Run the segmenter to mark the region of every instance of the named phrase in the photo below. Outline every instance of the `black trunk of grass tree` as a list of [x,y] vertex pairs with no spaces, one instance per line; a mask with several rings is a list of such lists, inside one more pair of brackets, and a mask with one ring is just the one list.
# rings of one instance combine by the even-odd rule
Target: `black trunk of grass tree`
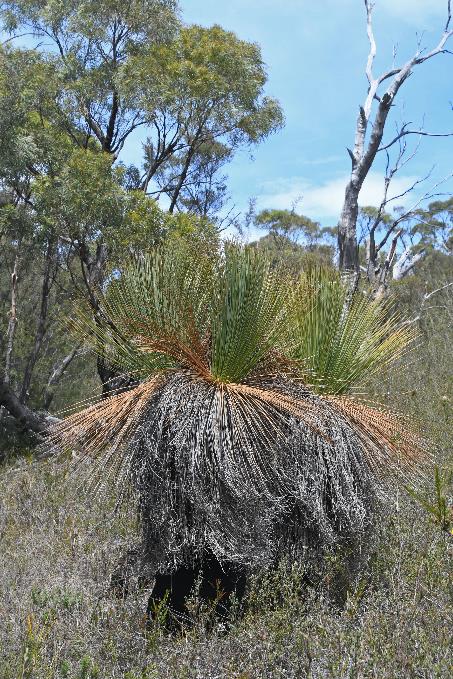
[[[322,270],[313,271],[296,282],[284,281],[271,271],[267,260],[252,250],[229,246],[216,258],[207,258],[180,245],[162,249],[127,266],[102,299],[103,315],[110,320],[104,327],[80,313],[76,325],[111,364],[139,380],[136,387],[103,400],[70,417],[51,431],[53,445],[77,447],[88,460],[91,477],[100,485],[113,480],[123,494],[130,487],[136,494],[143,533],[143,556],[151,572],[160,573],[154,593],[163,588],[169,573],[179,572],[184,579],[204,568],[212,577],[223,566],[225,588],[230,588],[235,567],[240,574],[277,563],[280,559],[303,560],[320,555],[340,540],[358,541],[372,522],[373,506],[391,477],[413,472],[420,458],[423,444],[398,416],[355,400],[353,390],[362,380],[401,356],[413,337],[407,326],[401,326],[388,304],[357,296],[351,301],[338,275]],[[182,610],[177,592],[185,589],[179,581],[170,604]]]

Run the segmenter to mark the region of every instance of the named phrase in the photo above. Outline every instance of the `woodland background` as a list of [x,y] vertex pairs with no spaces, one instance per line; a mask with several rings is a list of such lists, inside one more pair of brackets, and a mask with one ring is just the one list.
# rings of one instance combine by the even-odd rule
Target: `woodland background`
[[[252,195],[247,213],[235,210],[228,191],[227,166],[239,149],[250,151],[284,126],[283,108],[266,90],[267,74],[259,47],[219,27],[186,26],[174,0],[71,2],[2,2],[3,42],[0,48],[0,536],[0,675],[6,677],[279,677],[448,677],[451,671],[452,598],[450,516],[445,523],[439,513],[442,501],[451,513],[451,458],[453,411],[453,199],[441,182],[431,182],[428,170],[399,195],[392,192],[392,181],[417,152],[421,139],[433,133],[404,121],[396,129],[385,125],[408,76],[416,77],[425,60],[447,60],[445,91],[451,88],[451,8],[448,2],[435,45],[421,45],[399,67],[374,75],[373,6],[365,1],[364,30],[368,30],[369,54],[364,56],[365,88],[349,152],[351,173],[339,222],[326,227],[303,215],[303,204],[258,211]],[[210,610],[202,611],[199,625],[182,637],[169,639],[160,628],[146,632],[140,596],[120,602],[107,593],[108,572],[136,529],[133,515],[116,513],[99,498],[74,498],[64,483],[62,470],[50,459],[36,458],[36,445],[53,416],[94,393],[128,384],[67,331],[74,302],[97,311],[97,293],[127,258],[170,239],[190,239],[203,249],[215,248],[222,237],[248,240],[294,274],[318,263],[347,270],[355,285],[374,295],[392,295],[398,308],[420,333],[407,370],[389,369],[385,380],[367,385],[374,398],[418,417],[435,444],[437,469],[418,502],[405,493],[388,511],[372,540],[367,568],[352,581],[343,582],[340,606],[330,584],[341,575],[342,555],[334,555],[326,567],[322,594],[303,589],[301,572],[271,574],[255,584],[246,616],[232,621],[229,634],[210,621]],[[378,153],[386,159],[384,189],[380,205],[361,205],[360,191]],[[124,162],[123,153],[137,129],[145,135],[140,166]],[[451,145],[449,129],[428,140],[434,156],[436,145]]]

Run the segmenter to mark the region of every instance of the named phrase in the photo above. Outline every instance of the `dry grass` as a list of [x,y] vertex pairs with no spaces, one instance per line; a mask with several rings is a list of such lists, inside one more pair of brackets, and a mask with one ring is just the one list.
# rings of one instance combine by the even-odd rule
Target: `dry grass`
[[[103,499],[73,495],[65,483],[64,472],[49,459],[35,464],[23,459],[0,469],[0,679],[265,679],[439,679],[449,679],[453,673],[451,656],[453,621],[452,538],[429,520],[429,516],[402,493],[378,524],[376,538],[370,537],[370,558],[351,576],[345,569],[345,555],[332,554],[325,566],[322,587],[308,590],[297,571],[268,574],[250,595],[248,611],[242,619],[233,619],[228,633],[219,626],[206,633],[204,623],[210,612],[205,609],[194,629],[179,637],[166,637],[159,626],[145,631],[143,593],[133,592],[124,602],[112,596],[108,588],[110,573],[121,554],[138,537],[134,515],[114,515]],[[445,464],[451,463],[453,412],[453,382],[451,374],[452,315],[443,320],[437,315],[425,321],[423,345],[405,374],[393,369],[375,385],[375,399],[412,412],[427,423]],[[344,606],[335,605],[331,594],[343,594]],[[402,393],[400,402],[394,401],[397,392]]]
[[[314,590],[304,586],[300,571],[278,571],[265,576],[250,594],[248,611],[242,619],[234,620],[228,633],[220,626],[206,633],[204,623],[210,612],[205,610],[195,628],[180,637],[166,637],[158,625],[152,631],[145,630],[143,593],[133,592],[122,602],[108,591],[109,574],[122,552],[137,537],[133,515],[114,515],[104,501],[74,496],[66,485],[63,471],[50,460],[32,464],[26,461],[4,468],[0,478],[1,513],[0,586],[0,678],[5,679],[83,678],[172,679],[262,679],[310,677],[336,679],[351,677],[390,679],[409,677],[431,679],[451,676],[450,646],[453,617],[450,564],[452,540],[424,517],[415,506],[402,501],[382,523],[366,569],[343,579],[344,559],[332,554],[325,568],[322,586]],[[336,608],[328,592],[345,586],[347,594],[344,608]]]

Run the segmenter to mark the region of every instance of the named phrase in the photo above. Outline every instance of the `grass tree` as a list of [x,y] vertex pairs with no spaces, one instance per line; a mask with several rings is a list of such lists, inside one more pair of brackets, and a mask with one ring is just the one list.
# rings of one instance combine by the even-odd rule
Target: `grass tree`
[[206,256],[182,245],[159,249],[128,264],[106,289],[96,323],[81,312],[74,323],[98,352],[113,365],[136,377],[138,383],[133,389],[107,397],[66,418],[50,433],[53,444],[79,449],[89,462],[88,467],[97,484],[115,480],[121,492],[132,487],[136,492],[147,557],[155,569],[166,570],[212,554],[220,562],[251,567],[270,565],[283,557],[300,558],[323,550],[341,539],[357,537],[369,526],[374,502],[393,475],[414,469],[421,455],[423,445],[398,416],[358,400],[357,389],[363,380],[402,356],[414,337],[391,311],[387,302],[371,301],[359,294],[347,304],[347,292],[336,273],[316,269],[294,282],[273,271],[266,259],[252,249],[226,245],[219,256]]

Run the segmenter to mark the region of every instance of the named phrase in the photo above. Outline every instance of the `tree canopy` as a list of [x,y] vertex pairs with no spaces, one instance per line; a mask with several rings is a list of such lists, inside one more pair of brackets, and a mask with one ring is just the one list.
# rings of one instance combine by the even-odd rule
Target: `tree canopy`
[[[84,2],[23,1],[1,3],[2,29],[12,36],[0,48],[0,232],[3,248],[6,296],[1,297],[6,321],[2,345],[6,358],[8,389],[18,389],[20,400],[35,402],[33,386],[37,365],[48,353],[54,365],[45,367],[44,381],[60,370],[52,343],[54,320],[71,294],[83,295],[96,313],[98,290],[125,254],[148,249],[168,238],[199,238],[209,250],[218,237],[215,222],[227,196],[224,167],[239,148],[250,148],[282,125],[283,118],[279,103],[265,94],[266,74],[259,47],[219,27],[183,26],[177,4],[171,0]],[[19,342],[27,289],[33,290],[29,321],[35,328],[22,346]],[[136,138],[142,139],[143,155],[133,164],[122,161],[126,145]],[[61,352],[62,365],[73,350],[69,346]],[[105,368],[98,364],[102,381],[107,379]],[[14,286],[9,290],[8,277],[14,272]],[[7,321],[14,306],[14,323]]]

